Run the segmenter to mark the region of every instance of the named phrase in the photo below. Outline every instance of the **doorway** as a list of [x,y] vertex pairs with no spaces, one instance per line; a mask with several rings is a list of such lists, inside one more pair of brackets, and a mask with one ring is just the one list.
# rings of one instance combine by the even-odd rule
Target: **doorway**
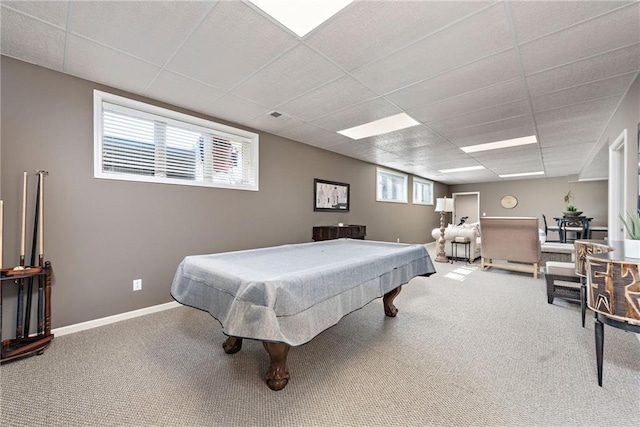
[[623,225],[618,214],[627,212],[628,207],[624,196],[627,192],[628,186],[625,160],[627,156],[626,152],[627,148],[627,131],[625,128],[623,131],[610,146],[609,151],[609,187],[608,191],[609,195],[608,211],[608,240],[623,240],[624,236],[624,232]]
[[474,223],[479,222],[480,214],[480,205],[479,200],[480,196],[480,192],[464,192],[460,193],[451,193],[454,201],[453,224],[458,224],[463,217],[469,217],[464,221],[467,223]]

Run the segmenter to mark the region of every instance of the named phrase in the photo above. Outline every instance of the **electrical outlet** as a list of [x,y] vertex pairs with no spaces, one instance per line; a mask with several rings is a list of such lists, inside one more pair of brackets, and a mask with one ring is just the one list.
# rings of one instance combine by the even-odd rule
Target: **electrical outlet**
[[142,279],[137,279],[133,280],[133,291],[137,291],[142,290]]

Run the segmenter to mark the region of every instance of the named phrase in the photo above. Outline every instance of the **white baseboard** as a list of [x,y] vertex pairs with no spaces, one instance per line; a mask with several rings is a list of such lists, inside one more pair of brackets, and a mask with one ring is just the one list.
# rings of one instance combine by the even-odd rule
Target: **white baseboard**
[[57,336],[61,336],[94,328],[145,315],[182,306],[177,302],[173,301],[168,303],[162,304],[128,312],[89,321],[83,322],[76,324],[53,329],[52,333]]

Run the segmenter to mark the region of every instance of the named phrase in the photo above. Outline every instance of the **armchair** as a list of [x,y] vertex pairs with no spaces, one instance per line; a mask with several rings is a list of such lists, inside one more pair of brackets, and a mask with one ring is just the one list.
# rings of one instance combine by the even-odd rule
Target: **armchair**
[[[453,257],[451,242],[457,237],[465,237],[469,239],[470,243],[470,262],[472,262],[481,255],[481,244],[479,223],[465,223],[459,226],[449,225],[445,230],[445,253],[448,258]],[[437,241],[440,237],[440,229],[437,228],[432,230],[432,237]]]

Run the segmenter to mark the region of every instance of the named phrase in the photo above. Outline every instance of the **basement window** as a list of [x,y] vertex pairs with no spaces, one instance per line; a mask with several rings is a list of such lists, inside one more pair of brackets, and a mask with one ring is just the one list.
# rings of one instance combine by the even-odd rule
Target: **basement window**
[[386,202],[407,203],[408,183],[408,175],[402,173],[377,167],[377,193],[376,200]]
[[418,177],[413,177],[413,204],[428,205],[433,205],[433,182],[428,180],[423,179]]
[[94,177],[98,178],[247,190],[258,191],[258,149],[259,139],[257,134],[126,98],[95,90],[94,95]]

